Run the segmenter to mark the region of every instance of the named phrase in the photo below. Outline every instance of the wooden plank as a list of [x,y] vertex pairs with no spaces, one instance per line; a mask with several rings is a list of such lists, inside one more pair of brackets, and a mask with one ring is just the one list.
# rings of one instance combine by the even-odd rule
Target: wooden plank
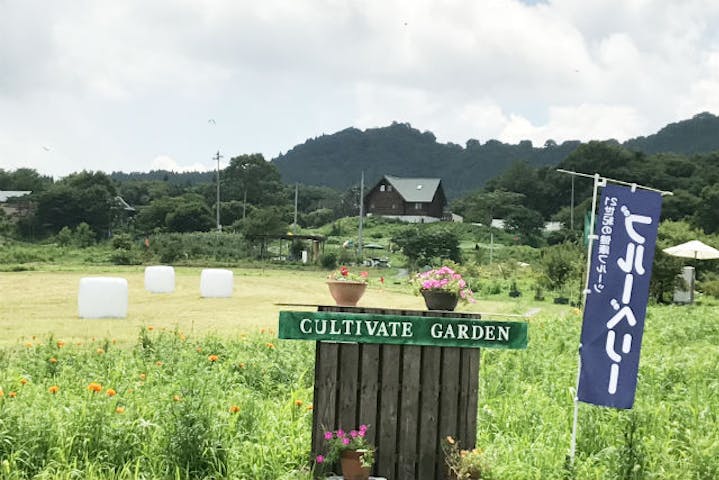
[[[447,436],[458,437],[458,419],[459,391],[460,371],[459,373],[460,361],[460,349],[452,347],[444,347],[442,351],[439,410],[440,408],[438,432],[437,455],[442,458],[441,444]],[[444,466],[438,461],[436,473],[436,478],[443,478],[445,470]]]
[[399,418],[398,458],[397,479],[402,480],[413,480],[417,478],[416,471],[418,458],[417,447],[418,424],[422,421],[420,415],[420,381],[421,347],[417,346],[404,346],[401,377],[401,392]]
[[324,450],[322,433],[327,429],[334,429],[336,422],[336,403],[338,344],[320,342],[316,342],[315,369],[315,378],[313,407],[312,451],[313,457]]
[[362,344],[360,351],[361,372],[360,383],[359,402],[358,423],[368,425],[368,429],[366,435],[367,440],[372,444],[376,444],[376,439],[378,411],[378,396],[380,376],[380,345]]
[[337,427],[348,431],[357,428],[357,417],[359,398],[358,394],[359,360],[359,344],[340,344],[337,358],[339,372],[338,385]]
[[440,376],[441,347],[422,347],[421,370],[420,376],[421,386],[420,413],[418,417],[419,427],[418,441],[419,461],[417,480],[436,480],[435,474],[437,461],[442,462],[441,458],[437,459],[437,440]]
[[376,471],[391,480],[396,480],[396,469],[397,457],[396,453],[397,439],[397,426],[399,410],[398,406],[400,381],[399,370],[401,363],[402,346],[396,345],[380,345],[381,357],[381,383],[382,387],[379,392],[379,406],[377,428],[377,447],[378,451]]

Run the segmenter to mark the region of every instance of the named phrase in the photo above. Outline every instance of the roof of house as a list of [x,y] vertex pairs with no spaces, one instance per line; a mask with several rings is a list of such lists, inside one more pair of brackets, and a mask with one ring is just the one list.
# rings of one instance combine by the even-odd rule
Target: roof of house
[[31,191],[0,191],[0,202],[5,202],[10,198],[16,197],[20,197],[32,193]]
[[440,184],[441,179],[437,178],[405,178],[386,175],[385,178],[407,202],[431,202]]

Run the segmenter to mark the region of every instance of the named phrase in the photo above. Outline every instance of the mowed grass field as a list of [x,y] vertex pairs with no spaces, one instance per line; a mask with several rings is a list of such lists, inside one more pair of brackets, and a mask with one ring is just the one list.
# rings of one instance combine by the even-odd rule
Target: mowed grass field
[[[200,268],[176,268],[176,291],[169,294],[155,294],[147,292],[144,287],[144,267],[84,267],[67,271],[0,272],[0,346],[50,334],[69,341],[81,341],[93,338],[108,338],[124,344],[136,340],[140,326],[152,326],[156,328],[177,329],[192,335],[212,334],[230,336],[266,329],[276,329],[279,310],[300,310],[304,307],[278,306],[278,303],[313,304],[334,304],[325,282],[326,271],[313,271],[234,268],[234,293],[231,298],[200,298]],[[113,276],[128,279],[129,307],[126,319],[79,319],[77,302],[79,282],[83,276]],[[391,272],[372,273],[370,286],[360,302],[360,306],[372,306],[405,309],[425,309],[422,298],[412,294],[404,284],[395,285],[391,276],[380,283],[380,276]],[[481,301],[460,308],[465,310],[511,314],[523,313],[533,307],[522,302]]]

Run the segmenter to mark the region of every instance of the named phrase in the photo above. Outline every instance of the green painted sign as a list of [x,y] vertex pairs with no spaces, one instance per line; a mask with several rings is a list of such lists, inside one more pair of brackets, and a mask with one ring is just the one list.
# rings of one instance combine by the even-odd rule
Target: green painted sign
[[527,345],[527,322],[519,322],[432,317],[348,313],[342,312],[304,312],[280,311],[278,338],[285,339],[314,340],[359,343],[403,344],[431,346],[479,348],[524,349]]

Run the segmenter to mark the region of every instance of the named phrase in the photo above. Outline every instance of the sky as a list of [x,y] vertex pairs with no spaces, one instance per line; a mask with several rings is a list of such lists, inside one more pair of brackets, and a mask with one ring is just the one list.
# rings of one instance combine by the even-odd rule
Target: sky
[[220,150],[222,168],[237,155],[261,152],[268,161],[311,138],[353,127],[364,129],[386,126],[395,121],[433,132],[439,141],[464,145],[468,139],[514,143],[527,139],[540,147],[548,140],[626,139],[654,133],[662,127],[706,111],[719,115],[719,1],[711,0],[155,0],[0,0],[0,169],[28,167],[57,178],[83,169],[97,171],[206,170],[215,168],[214,154]]

